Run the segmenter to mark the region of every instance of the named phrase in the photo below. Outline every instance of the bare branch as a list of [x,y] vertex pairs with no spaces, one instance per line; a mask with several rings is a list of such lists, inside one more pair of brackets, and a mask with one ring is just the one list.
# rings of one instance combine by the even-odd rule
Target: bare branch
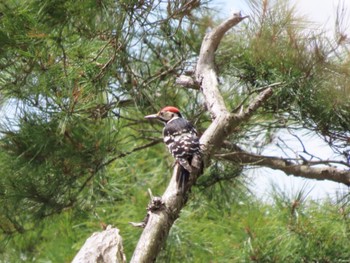
[[234,114],[227,112],[222,113],[214,119],[201,138],[201,143],[206,163],[210,159],[210,155],[215,149],[220,147],[226,137],[233,132],[233,130],[243,122],[247,121],[252,115],[272,94],[272,88],[268,88],[259,94],[259,96],[249,104],[248,108],[236,114]]
[[199,89],[200,87],[194,80],[191,76],[181,75],[176,79],[176,84],[180,85],[187,88],[195,89]]
[[211,114],[213,118],[219,115],[224,113],[228,113],[225,105],[224,100],[218,88],[218,84],[217,75],[215,69],[215,65],[214,58],[215,52],[222,38],[227,31],[247,17],[241,17],[241,14],[234,14],[231,18],[225,21],[205,36],[202,44],[196,70],[196,81],[200,83],[203,94],[205,98],[206,105],[208,110]]
[[254,101],[250,103],[250,104],[246,110],[236,114],[230,113],[226,107],[224,100],[219,89],[218,79],[215,67],[214,54],[224,34],[232,27],[244,19],[246,19],[239,14],[234,14],[231,18],[225,21],[212,31],[205,36],[201,48],[196,70],[196,81],[200,84],[202,92],[204,96],[206,105],[208,110],[211,114],[213,121],[201,138],[202,151],[204,156],[205,164],[210,158],[210,156],[214,149],[220,147],[223,140],[225,138],[239,125],[243,122],[248,120],[251,116],[272,94],[272,89],[271,87],[264,89]]
[[252,101],[246,110],[242,111],[236,115],[241,121],[241,122],[249,119],[256,110],[271,96],[273,92],[271,87],[264,90],[260,93],[258,97],[254,98],[256,99]]
[[252,154],[242,150],[228,153],[218,154],[215,155],[217,158],[226,160],[245,165],[262,166],[283,171],[287,174],[311,179],[322,180],[329,180],[340,183],[350,186],[350,170],[340,169],[333,166],[313,167],[315,165],[336,163],[340,163],[336,161],[310,162],[305,162],[305,160],[301,160],[302,164],[296,162],[289,159],[280,158],[276,157],[259,155],[253,154]]
[[235,113],[242,109],[242,108],[245,103],[250,97],[252,94],[257,93],[263,92],[265,90],[269,88],[283,84],[285,83],[283,82],[277,82],[266,86],[255,89],[250,92],[249,93],[247,97],[241,101],[241,102],[236,108],[232,110],[232,113]]
[[161,142],[163,140],[159,139],[154,139],[154,140],[147,144],[136,147],[131,150],[127,152],[121,153],[118,155],[108,160],[104,163],[99,166],[102,167],[103,167],[108,165],[116,160],[120,158],[122,158],[135,152],[148,148],[157,144]]

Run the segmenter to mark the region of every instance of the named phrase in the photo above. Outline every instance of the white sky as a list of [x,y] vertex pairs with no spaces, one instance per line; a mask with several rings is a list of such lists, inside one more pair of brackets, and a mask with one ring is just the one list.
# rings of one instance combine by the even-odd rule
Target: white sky
[[[342,184],[326,181],[318,181],[291,176],[287,176],[282,172],[263,168],[253,170],[249,172],[253,177],[254,184],[252,188],[258,195],[264,198],[272,191],[271,185],[274,184],[280,189],[288,192],[292,195],[302,188],[306,189],[306,192],[310,191],[308,196],[314,199],[318,199],[328,197],[335,198],[338,193],[346,193],[350,189]],[[347,15],[344,22],[347,35],[350,36],[350,0],[294,0],[291,2],[295,3],[298,14],[303,16],[317,25],[319,29],[324,29],[328,31],[330,36],[333,35],[332,29],[334,29],[337,7],[340,6],[345,8]],[[238,11],[242,11],[242,15],[250,15],[249,7],[244,0],[215,0],[211,3],[215,8],[220,10],[220,17],[225,18]],[[320,157],[327,159],[335,158],[333,153],[327,146],[319,147],[322,141],[315,136],[305,136],[307,150],[312,152]],[[275,147],[272,147],[263,153],[267,155],[282,156],[282,152]],[[293,140],[292,136],[281,132],[280,136],[289,141]],[[293,147],[297,150],[302,150],[300,144],[294,142]]]
[[[291,4],[294,4],[299,15],[306,16],[309,20],[314,22],[318,24],[321,28],[325,28],[329,30],[334,29],[337,7],[343,8],[347,11],[346,14],[350,16],[350,0],[290,0]],[[221,17],[226,17],[237,11],[241,11],[243,15],[250,15],[249,7],[247,3],[248,0],[213,0],[212,4],[215,8],[220,10]],[[348,29],[347,30],[348,35],[350,35],[350,17],[344,21]],[[277,0],[268,0],[266,1],[273,2]]]

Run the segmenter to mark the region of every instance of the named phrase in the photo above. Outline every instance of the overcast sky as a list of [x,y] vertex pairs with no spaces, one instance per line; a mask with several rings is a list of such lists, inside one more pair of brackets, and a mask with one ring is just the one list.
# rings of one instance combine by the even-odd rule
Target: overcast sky
[[[298,14],[308,17],[312,21],[318,23],[322,27],[332,30],[334,26],[336,16],[336,12],[338,7],[344,7],[347,12],[348,16],[350,16],[350,0],[290,0],[291,3],[295,5],[298,12]],[[249,7],[247,4],[247,0],[213,0],[213,5],[220,9],[223,17],[228,16],[234,12],[241,11],[243,15],[250,15]],[[348,18],[346,22],[347,26],[347,31],[350,36],[350,18]],[[272,2],[271,0],[268,1]]]
[[[255,184],[253,188],[259,196],[267,196],[266,193],[271,192],[271,184],[275,184],[282,190],[295,193],[299,189],[303,188],[310,192],[309,196],[315,199],[324,198],[328,196],[335,198],[338,192],[344,193],[349,191],[349,188],[341,184],[325,181],[308,180],[291,176],[287,176],[283,173],[278,171],[263,168],[254,170],[249,172],[253,177]],[[339,6],[345,9],[347,15],[344,20],[344,27],[348,36],[350,36],[350,0],[294,0],[290,2],[295,3],[298,14],[303,16],[318,25],[317,28],[327,30],[329,35],[333,35],[337,9]],[[243,15],[250,15],[250,10],[246,0],[216,0],[212,3],[220,12],[220,17],[224,18],[230,16],[233,12],[241,11]],[[306,148],[310,151],[314,150],[314,153],[321,157],[326,159],[335,157],[333,153],[327,146],[319,147],[322,142],[317,136],[308,135],[303,137],[306,139]],[[272,147],[263,153],[269,155],[281,156],[281,151],[276,147]],[[295,138],[285,133],[279,134],[286,140],[290,142]],[[300,145],[296,142],[292,147],[302,150]]]

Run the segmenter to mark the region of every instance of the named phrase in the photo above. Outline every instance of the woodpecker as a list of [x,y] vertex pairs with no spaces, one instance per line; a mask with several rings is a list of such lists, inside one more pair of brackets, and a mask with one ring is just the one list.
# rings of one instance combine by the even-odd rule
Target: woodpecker
[[157,119],[161,121],[165,124],[163,131],[163,139],[169,151],[176,160],[181,166],[180,176],[177,180],[179,185],[183,190],[189,178],[189,175],[194,172],[199,172],[202,168],[202,164],[199,139],[197,131],[190,122],[183,118],[179,110],[175,107],[171,106],[167,106],[162,109],[156,114],[145,116],[146,119]]

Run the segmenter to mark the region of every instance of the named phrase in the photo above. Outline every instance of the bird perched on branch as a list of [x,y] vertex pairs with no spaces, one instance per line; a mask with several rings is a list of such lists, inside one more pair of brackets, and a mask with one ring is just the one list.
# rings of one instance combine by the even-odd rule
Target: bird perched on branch
[[161,121],[165,124],[163,131],[163,136],[164,142],[173,156],[180,165],[181,166],[181,170],[177,180],[179,188],[184,190],[189,179],[190,174],[200,172],[202,168],[202,159],[200,151],[200,146],[198,134],[195,128],[190,122],[183,118],[179,110],[176,107],[170,106],[165,107],[156,114],[145,116],[146,119],[157,119]]

